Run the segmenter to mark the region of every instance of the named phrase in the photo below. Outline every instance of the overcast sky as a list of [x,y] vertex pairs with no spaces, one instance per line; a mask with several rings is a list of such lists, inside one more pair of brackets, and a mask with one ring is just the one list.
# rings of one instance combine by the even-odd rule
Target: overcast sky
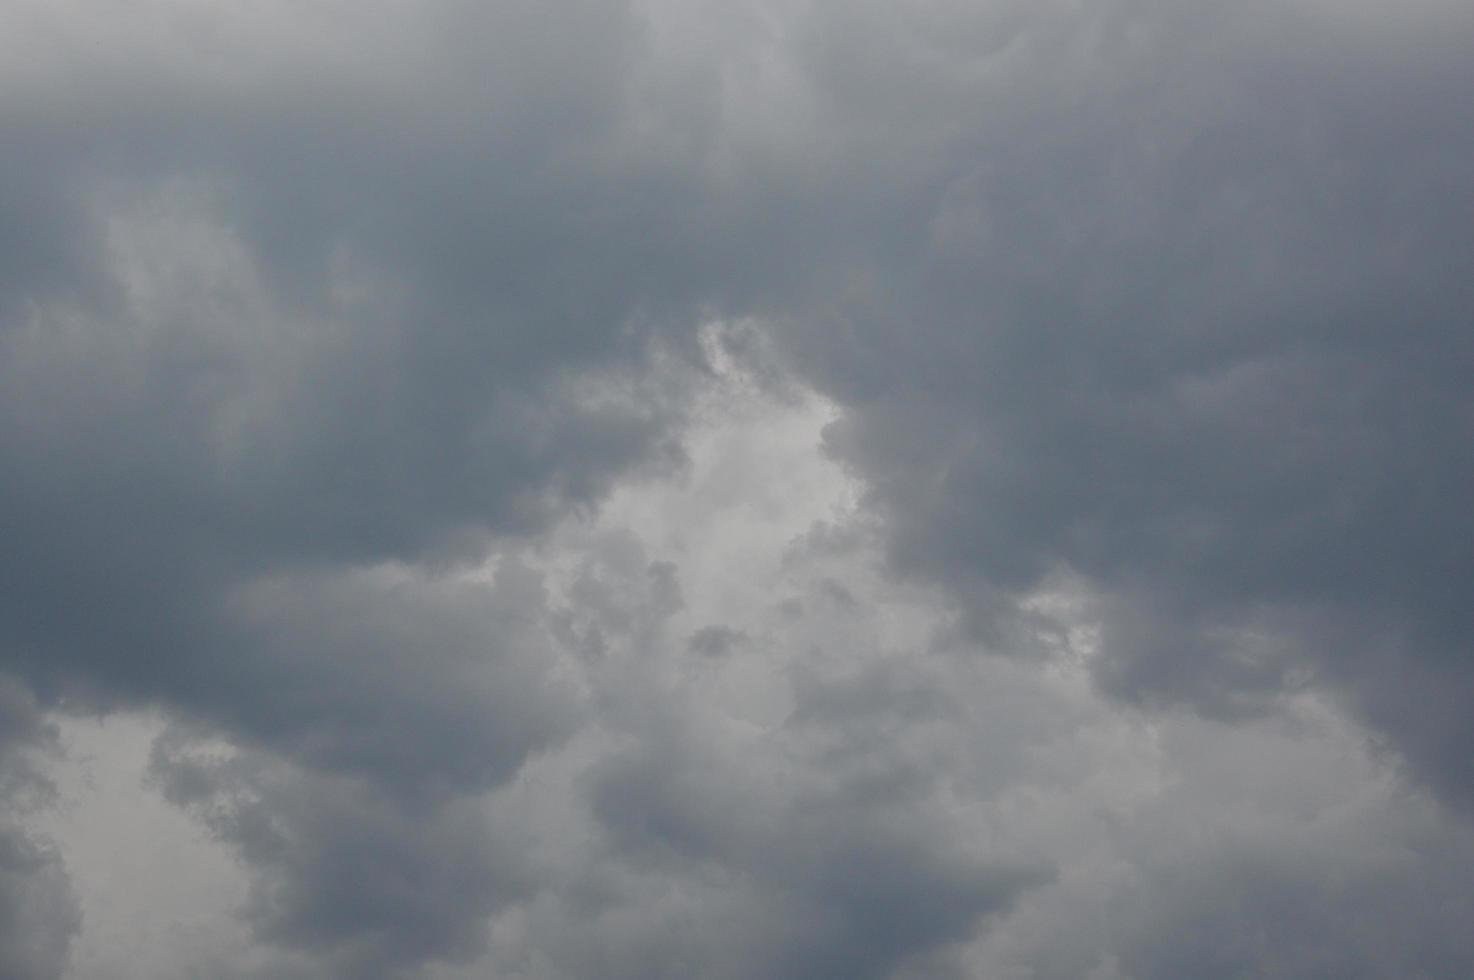
[[1474,977],[1474,6],[1463,0],[1097,0],[262,0],[0,0],[0,980],[590,980],[1444,978]]

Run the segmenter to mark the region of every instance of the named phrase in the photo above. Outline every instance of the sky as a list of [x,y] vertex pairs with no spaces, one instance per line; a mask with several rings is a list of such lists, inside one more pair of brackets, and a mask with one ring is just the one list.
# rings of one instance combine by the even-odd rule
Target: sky
[[1474,7],[1461,0],[1260,0],[1216,5],[1159,0],[501,0],[0,0],[0,980],[891,980],[1461,979],[1474,969],[1474,262]]

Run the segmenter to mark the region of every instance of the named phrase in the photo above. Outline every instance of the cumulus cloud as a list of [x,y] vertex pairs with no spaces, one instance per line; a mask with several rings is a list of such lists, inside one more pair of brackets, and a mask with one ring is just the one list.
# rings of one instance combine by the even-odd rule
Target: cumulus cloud
[[[19,2],[0,12],[0,301],[0,765],[11,800],[0,824],[0,974],[93,977],[122,926],[98,841],[125,808],[171,807],[196,827],[240,927],[141,961],[182,976],[999,976],[1468,975],[1470,679],[1470,310],[1471,15],[1465,4],[1422,0],[1395,10],[1303,0],[1198,10],[1162,3],[578,3],[262,4]],[[88,789],[39,752],[91,716],[131,733],[104,763],[143,783]],[[47,766],[89,817],[47,818]]]

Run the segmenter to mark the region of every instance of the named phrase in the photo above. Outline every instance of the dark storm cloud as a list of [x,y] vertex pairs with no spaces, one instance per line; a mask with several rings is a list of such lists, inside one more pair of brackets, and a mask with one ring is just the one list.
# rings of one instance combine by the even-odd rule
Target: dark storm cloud
[[[814,4],[786,10],[442,2],[380,12],[332,2],[227,10],[154,2],[139,17],[21,2],[2,14],[8,46],[0,85],[0,441],[0,667],[18,679],[14,744],[38,739],[41,709],[157,705],[181,723],[155,759],[157,782],[243,856],[255,883],[248,914],[259,936],[343,977],[403,972],[479,954],[492,916],[512,903],[559,905],[576,940],[546,955],[571,975],[885,976],[916,967],[1045,888],[1051,863],[969,853],[912,794],[947,784],[945,759],[910,760],[886,743],[964,722],[945,681],[793,669],[794,711],[760,764],[724,757],[657,678],[641,689],[604,674],[613,650],[663,649],[662,625],[681,605],[678,569],[611,538],[559,600],[515,561],[475,588],[456,579],[459,564],[600,502],[622,474],[677,463],[703,319],[752,317],[772,333],[761,384],[799,372],[841,406],[826,445],[865,485],[897,569],[940,583],[963,603],[965,635],[1003,653],[1045,645],[1049,615],[1023,603],[1031,592],[1072,581],[1101,629],[1095,676],[1110,693],[1242,721],[1288,693],[1329,684],[1449,801],[1473,800],[1469,585],[1474,579],[1472,278],[1474,24],[1462,6],[1421,3],[1408,13],[1299,2],[1196,10],[1163,4]],[[609,852],[563,881],[534,881],[476,814],[530,759],[601,723],[633,743],[597,764],[581,795]],[[1321,967],[1293,929],[1269,930],[1261,951],[1184,929],[1173,910],[1198,908],[1233,927],[1244,903],[1302,909],[1319,899],[1306,879],[1257,869],[1215,891],[1191,875],[1143,899],[1143,940],[1117,958],[1141,976]],[[76,917],[60,864],[41,842],[0,830],[0,964],[20,976],[58,976]],[[772,644],[707,620],[674,646],[716,671]],[[673,883],[713,899],[695,913],[621,930],[619,915]],[[811,613],[861,617],[865,604],[834,574],[787,605],[795,632]],[[1369,905],[1332,899],[1303,929],[1325,941]],[[602,688],[591,697],[554,678],[570,650]],[[999,708],[998,753],[1040,722]],[[1433,927],[1434,976],[1463,952]],[[201,757],[215,737],[235,746],[229,762]],[[1447,909],[1468,889],[1452,874]],[[813,549],[847,547],[813,531]]]
[[[703,223],[681,181],[622,160],[622,109],[641,26],[622,3],[576,3],[551,20],[524,3],[481,9],[447,2],[410,15],[284,5],[244,12],[155,5],[137,19],[18,5],[4,16],[26,50],[10,63],[0,109],[5,135],[0,274],[0,658],[52,707],[155,705],[320,779],[266,792],[222,832],[260,877],[254,919],[264,939],[327,955],[323,968],[355,975],[472,953],[499,888],[467,822],[442,834],[467,799],[505,780],[530,753],[572,730],[567,694],[551,689],[537,584],[501,574],[496,594],[392,580],[394,561],[456,564],[495,536],[529,534],[566,509],[594,502],[618,472],[675,459],[667,436],[681,400],[682,367],[650,376],[652,358],[687,358],[669,324],[695,318],[690,223]],[[7,875],[46,884],[55,864],[17,839]],[[282,820],[287,838],[270,848],[242,835],[253,818]],[[60,961],[36,959],[38,975],[57,975]],[[62,915],[35,942],[73,927]],[[347,779],[363,806],[338,792]]]
[[[637,251],[656,234],[639,207],[598,214],[599,159],[559,179],[546,174],[554,159],[596,154],[620,83],[617,54],[631,28],[617,5],[585,5],[551,51],[544,26],[523,16],[459,26],[500,40],[513,64],[483,51],[459,73],[444,65],[387,65],[389,76],[439,69],[450,95],[473,100],[486,117],[475,131],[407,105],[393,113],[328,73],[252,79],[263,91],[218,91],[208,73],[194,92],[146,63],[79,69],[83,94],[31,114],[11,105],[13,141],[53,155],[37,164],[67,215],[38,210],[27,237],[62,236],[79,259],[55,275],[74,288],[61,299],[29,280],[11,293],[18,308],[4,323],[4,417],[7,625],[28,648],[45,645],[98,661],[72,629],[71,602],[85,598],[92,635],[157,628],[138,623],[157,593],[204,592],[155,617],[178,629],[221,582],[289,563],[416,557],[469,529],[528,530],[559,505],[595,497],[611,473],[651,452],[666,422],[658,398],[583,405],[566,390],[581,370],[639,364],[650,323],[671,314],[668,292],[645,302]],[[495,83],[502,70],[539,91],[528,107]],[[536,182],[590,197],[583,205]],[[490,78],[472,71],[485,59],[498,63]],[[502,119],[533,114],[521,127]]]
[[[1470,155],[1474,134],[1461,94],[1472,87],[1468,11],[1432,6],[1413,16],[1284,4],[1194,12],[1146,4],[1113,4],[1088,17],[1059,17],[1048,5],[1019,18],[1004,50],[979,65],[969,49],[914,35],[947,25],[918,15],[908,31],[862,20],[842,46],[827,36],[812,79],[851,131],[867,132],[914,108],[911,127],[943,149],[911,172],[904,217],[885,216],[855,282],[794,325],[793,344],[812,374],[849,409],[829,434],[830,449],[864,476],[891,531],[896,562],[947,583],[972,605],[972,626],[999,648],[1012,644],[1016,600],[1060,574],[1075,574],[1102,599],[1104,684],[1129,698],[1187,700],[1211,711],[1240,711],[1309,681],[1334,684],[1449,798],[1467,802],[1474,787],[1466,745],[1474,732],[1468,647],[1474,530],[1465,498],[1474,479],[1469,378],[1474,370]],[[856,93],[867,78],[886,87],[881,106]],[[911,74],[900,67],[924,56],[934,70]]]

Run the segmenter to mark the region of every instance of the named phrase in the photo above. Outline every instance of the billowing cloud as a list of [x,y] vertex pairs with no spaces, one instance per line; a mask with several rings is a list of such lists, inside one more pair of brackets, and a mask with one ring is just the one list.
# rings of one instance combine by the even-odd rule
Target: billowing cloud
[[[0,974],[97,980],[143,922],[123,915],[102,837],[150,838],[122,812],[188,820],[218,926],[155,943],[136,969],[185,976],[1076,977],[1468,975],[1470,765],[1471,395],[1472,18],[1466,4],[1422,0],[1395,10],[1302,0],[1199,11],[1163,3],[576,3],[262,4],[18,2],[0,14],[0,369],[0,773]],[[84,718],[128,735],[97,757],[115,773],[92,790],[55,746],[83,746]]]
[[[899,565],[947,584],[968,604],[974,634],[1003,652],[1018,648],[1019,602],[1051,579],[1069,575],[1099,602],[1105,686],[1136,701],[1187,701],[1212,712],[1242,712],[1309,683],[1332,685],[1450,800],[1469,801],[1467,660],[1471,527],[1462,500],[1470,483],[1470,254],[1468,157],[1474,134],[1458,94],[1470,86],[1467,10],[1427,4],[1404,16],[1320,5],[1278,4],[1192,12],[1150,4],[1109,4],[1087,17],[1047,4],[1016,12],[993,54],[940,39],[989,20],[946,5],[864,20],[812,75],[842,133],[867,132],[903,115],[930,153],[895,150],[908,165],[904,218],[882,214],[851,282],[794,320],[793,342],[809,372],[847,408],[828,446],[866,478]],[[884,81],[887,99],[877,107],[855,78]]]

